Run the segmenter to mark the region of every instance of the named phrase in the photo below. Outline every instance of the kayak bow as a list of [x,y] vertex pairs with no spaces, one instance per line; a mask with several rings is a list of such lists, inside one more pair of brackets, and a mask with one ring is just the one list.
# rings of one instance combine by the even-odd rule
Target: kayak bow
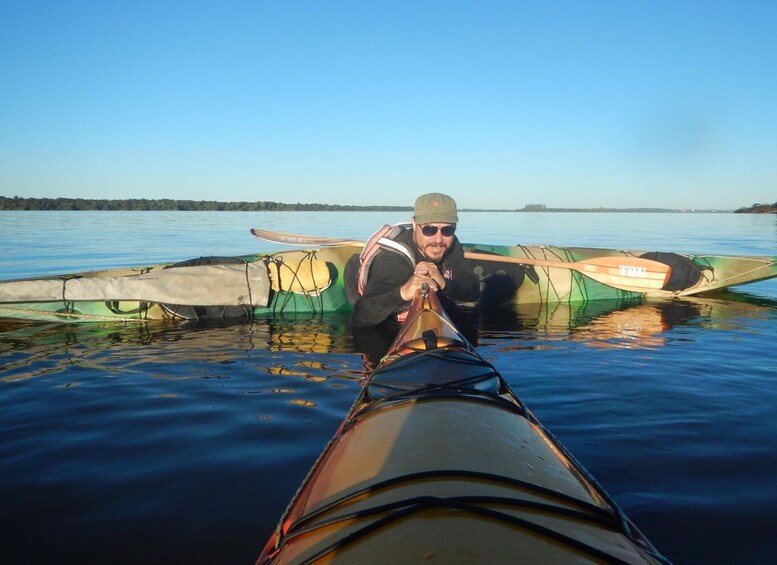
[[498,371],[480,356],[447,317],[433,291],[418,293],[408,316],[389,351],[368,380],[346,418],[306,478],[261,555],[257,563],[364,562],[425,562],[432,558],[444,563],[492,563],[509,561],[552,562],[575,560],[622,563],[658,563],[667,561],[634,526],[598,484],[540,423],[516,396]]

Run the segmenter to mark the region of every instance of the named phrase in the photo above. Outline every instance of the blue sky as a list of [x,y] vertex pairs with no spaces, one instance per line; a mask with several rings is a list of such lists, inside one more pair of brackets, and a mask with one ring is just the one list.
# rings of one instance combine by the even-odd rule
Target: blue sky
[[777,200],[777,2],[669,1],[412,1],[145,2],[3,0],[0,7],[0,195],[29,197],[168,198],[410,206],[418,194],[430,191],[450,192],[462,207],[511,209],[538,202],[553,207],[663,207],[728,209]]

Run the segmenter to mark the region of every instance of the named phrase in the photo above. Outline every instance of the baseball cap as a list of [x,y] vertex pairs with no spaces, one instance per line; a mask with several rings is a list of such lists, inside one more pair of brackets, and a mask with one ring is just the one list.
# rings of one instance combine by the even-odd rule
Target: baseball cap
[[429,193],[418,197],[415,202],[414,215],[414,219],[417,224],[440,223],[447,223],[454,224],[458,222],[457,209],[455,200],[449,196],[441,193]]

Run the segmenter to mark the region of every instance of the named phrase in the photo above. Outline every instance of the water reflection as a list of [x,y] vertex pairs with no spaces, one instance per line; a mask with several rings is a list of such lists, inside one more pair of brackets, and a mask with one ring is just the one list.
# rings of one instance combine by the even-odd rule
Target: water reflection
[[292,351],[312,353],[327,353],[338,347],[337,343],[347,340],[347,327],[348,317],[344,315],[309,318],[283,318],[266,321],[266,328],[268,336],[268,349],[272,351]]
[[[373,370],[388,351],[401,325],[393,319],[373,327],[356,327],[352,328],[354,347],[362,356],[366,375]],[[461,307],[448,303],[447,312],[454,324],[472,345],[477,346],[479,342],[479,322],[481,314],[479,309],[468,307]]]
[[[485,316],[481,313],[479,331],[481,340],[544,341],[564,340],[581,342],[588,346],[607,348],[653,348],[665,345],[669,330],[685,326],[722,329],[735,329],[747,327],[747,321],[766,318],[777,313],[777,301],[734,292],[725,292],[714,296],[702,297],[687,297],[663,301],[598,300],[585,303],[540,305],[532,304],[520,304],[511,309],[502,308]],[[516,343],[502,349],[519,349],[527,347],[526,343]]]
[[[371,328],[353,328],[348,313],[312,317],[299,317],[255,320],[248,322],[185,323],[151,322],[88,324],[42,324],[13,321],[0,323],[0,381],[9,382],[54,374],[74,365],[109,372],[139,368],[150,363],[205,361],[229,366],[250,352],[262,355],[252,360],[268,374],[300,378],[312,382],[323,382],[333,378],[359,379],[364,377],[385,355],[399,327],[397,323],[387,323]],[[688,297],[666,301],[601,300],[575,304],[521,304],[489,310],[462,307],[451,314],[455,322],[474,345],[479,341],[498,342],[503,350],[530,348],[538,342],[573,341],[597,348],[657,348],[666,344],[669,330],[685,326],[736,330],[754,319],[767,317],[777,312],[777,301],[735,292],[725,292],[713,297]],[[329,364],[323,354],[361,354],[363,371],[343,370],[342,363]],[[165,378],[189,378],[185,375],[172,374]],[[297,355],[270,355],[288,353]]]
[[[366,366],[386,352],[397,326],[355,331],[347,314],[236,323],[37,324],[12,322],[0,324],[0,409],[2,480],[0,517],[8,527],[0,536],[4,548],[28,561],[89,561],[103,561],[119,547],[128,561],[148,562],[147,547],[196,548],[196,555],[153,555],[155,561],[250,562],[258,554],[257,537],[267,535],[356,396]],[[509,354],[509,349],[564,348],[572,341],[601,350],[575,347],[575,356],[538,353],[514,368],[526,401],[605,485],[647,534],[669,554],[696,553],[700,545],[699,508],[725,515],[747,516],[756,499],[772,503],[775,430],[768,412],[774,404],[774,364],[769,361],[777,303],[736,292],[712,297],[641,303],[605,302],[492,310],[461,309],[496,366],[503,371],[525,356]],[[651,365],[642,367],[643,355],[626,355],[614,348],[661,348]],[[712,366],[731,361],[723,372],[698,371],[699,354]],[[732,539],[710,519],[703,525],[718,539]],[[631,375],[639,364],[639,379],[616,378],[622,371]],[[202,539],[216,540],[207,552],[197,544]],[[694,341],[696,357],[683,347],[681,341]],[[101,548],[94,549],[94,528],[100,529]],[[775,517],[759,514],[758,519],[773,527]],[[169,516],[188,515],[186,528]],[[42,530],[50,540],[47,545],[37,543]],[[771,549],[765,537],[749,538]],[[668,365],[679,378],[665,378]],[[719,503],[719,491],[728,493],[725,503]],[[584,378],[575,371],[588,363]],[[730,469],[723,481],[718,469]],[[225,558],[225,546],[235,553]]]
[[[330,353],[354,353],[348,326],[348,316],[342,314],[301,320],[280,320],[260,319],[249,322],[177,323],[158,321],[142,321],[131,323],[65,324],[47,324],[18,322],[0,323],[0,381],[10,382],[59,373],[75,366],[89,367],[109,373],[113,371],[147,371],[157,366],[157,378],[220,378],[235,368],[230,366],[250,360],[269,374],[284,374],[300,376],[312,381],[322,381],[342,373],[343,363],[328,364],[324,359],[309,356]],[[159,365],[190,365],[197,362],[223,366],[223,371],[206,374],[176,371],[165,374],[158,374]],[[344,378],[359,378],[347,372]]]

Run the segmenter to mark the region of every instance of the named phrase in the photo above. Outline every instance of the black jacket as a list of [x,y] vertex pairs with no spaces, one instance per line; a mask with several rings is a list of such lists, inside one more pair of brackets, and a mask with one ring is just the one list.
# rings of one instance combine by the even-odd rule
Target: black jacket
[[[409,304],[400,296],[400,287],[407,282],[414,272],[414,267],[407,257],[397,252],[384,249],[373,260],[363,294],[353,304],[353,321],[355,326],[373,326],[408,308]],[[440,291],[441,299],[470,302],[478,300],[480,281],[464,258],[463,248],[455,236],[452,244],[442,261],[436,265],[448,281],[444,289]],[[412,229],[398,235],[395,241],[403,244],[415,254],[416,263],[426,260],[414,245]]]

